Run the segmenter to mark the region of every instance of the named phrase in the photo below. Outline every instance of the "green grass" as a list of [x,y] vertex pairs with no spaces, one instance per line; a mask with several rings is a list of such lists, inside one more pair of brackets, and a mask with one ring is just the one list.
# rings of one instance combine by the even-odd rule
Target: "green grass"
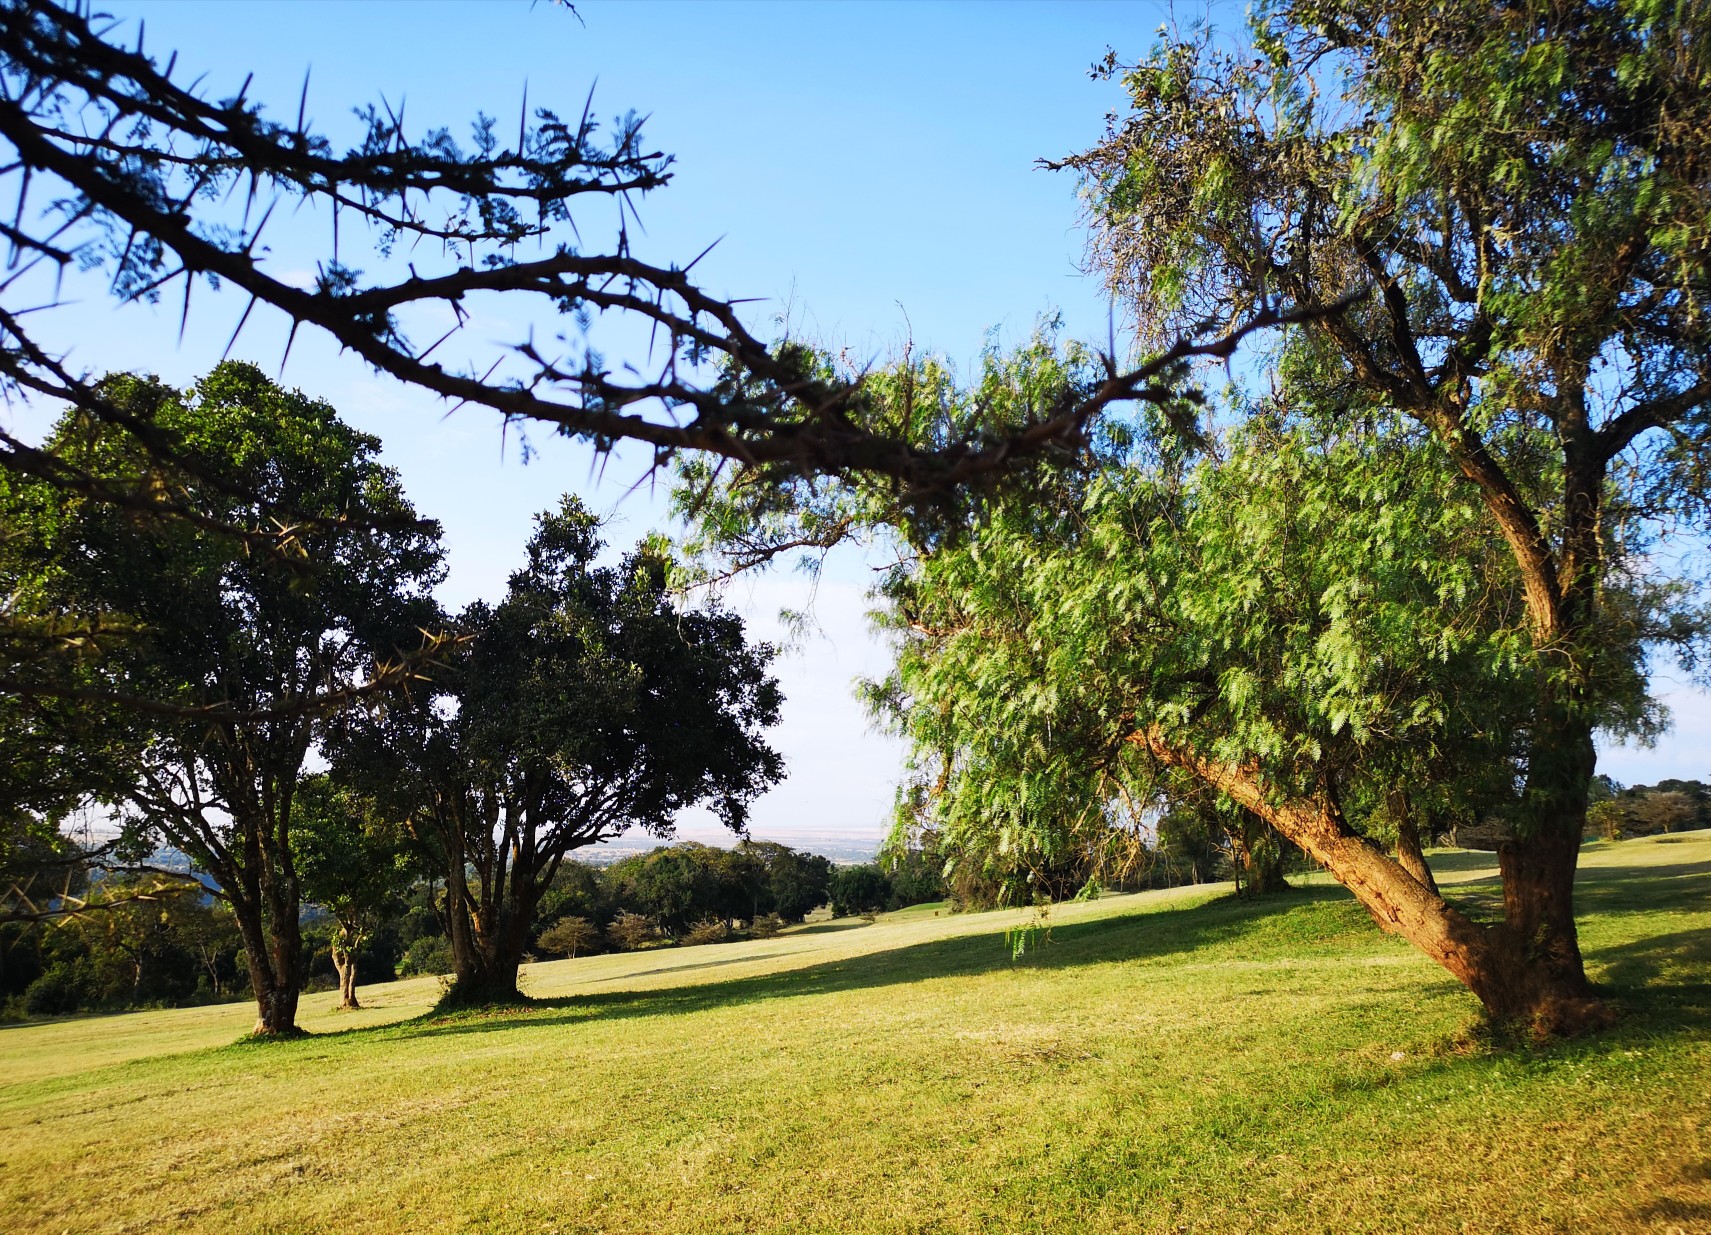
[[[1588,963],[1625,1012],[1619,1028],[1590,1040],[1497,1052],[1472,1045],[1473,1000],[1405,945],[1380,933],[1341,890],[1318,883],[1265,905],[1241,904],[1203,888],[1114,898],[1054,910],[1049,941],[1015,962],[1004,940],[1019,913],[950,916],[925,906],[865,924],[815,924],[765,941],[533,965],[525,983],[542,1002],[528,1009],[434,1018],[431,980],[368,988],[364,1013],[334,1014],[327,995],[306,1000],[309,1039],[232,1045],[250,1019],[239,1005],[0,1028],[0,1230],[726,1232],[1711,1231],[1711,832],[1679,839],[1588,846],[1580,885]],[[1491,896],[1489,855],[1437,855],[1457,894]]]

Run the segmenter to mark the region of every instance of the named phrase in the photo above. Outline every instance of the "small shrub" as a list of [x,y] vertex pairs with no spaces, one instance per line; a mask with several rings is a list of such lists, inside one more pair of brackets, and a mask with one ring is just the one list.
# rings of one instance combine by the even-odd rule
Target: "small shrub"
[[751,936],[758,939],[765,939],[774,937],[783,929],[784,923],[782,918],[776,913],[768,913],[750,922],[748,931]]
[[724,942],[730,938],[731,934],[728,924],[724,920],[716,919],[707,919],[688,929],[682,937],[681,942],[686,945],[691,946]]
[[599,932],[588,919],[577,916],[566,916],[557,921],[540,935],[537,942],[541,950],[550,954],[574,958],[580,953],[591,950],[598,938]]
[[626,951],[639,949],[657,937],[657,928],[652,918],[622,910],[609,924],[606,934],[616,947]]
[[438,936],[424,936],[413,941],[398,962],[397,971],[404,976],[441,975],[450,973],[455,967],[449,940]]

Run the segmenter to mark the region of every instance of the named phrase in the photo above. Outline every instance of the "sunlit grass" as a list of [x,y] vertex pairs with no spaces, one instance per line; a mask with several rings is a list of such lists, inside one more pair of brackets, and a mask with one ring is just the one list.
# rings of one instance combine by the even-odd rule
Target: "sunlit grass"
[[[1315,885],[1262,906],[1233,902],[1212,888],[1115,898],[1053,910],[1050,939],[1015,962],[1004,936],[1023,914],[952,916],[921,907],[867,924],[818,924],[766,941],[553,962],[526,971],[534,1008],[432,1018],[432,979],[365,989],[365,1012],[336,1014],[330,996],[308,997],[301,1042],[229,1045],[252,1020],[244,1006],[92,1018],[0,1030],[0,1230],[963,1231],[1708,1231],[1711,1213],[1711,832],[1676,840],[1589,846],[1583,864],[1584,939],[1591,967],[1626,1012],[1616,1031],[1548,1049],[1494,1052],[1475,1045],[1473,1000],[1403,944],[1379,933],[1340,889]],[[1490,894],[1490,855],[1439,854],[1438,866],[1459,895]]]

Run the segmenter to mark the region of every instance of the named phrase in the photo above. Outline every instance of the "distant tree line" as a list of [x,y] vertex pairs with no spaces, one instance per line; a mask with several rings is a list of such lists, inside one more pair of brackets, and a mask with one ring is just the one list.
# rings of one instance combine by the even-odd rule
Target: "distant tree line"
[[[930,859],[917,851],[889,873],[876,864],[835,866],[826,858],[774,842],[745,840],[728,849],[691,842],[665,846],[603,866],[566,860],[540,896],[525,933],[523,956],[541,959],[770,936],[830,903],[838,913],[868,913],[940,898],[941,888]],[[198,884],[165,896],[126,899],[139,882],[115,878],[91,898],[101,909],[56,920],[0,923],[0,1008],[5,1019],[157,1006],[180,1006],[252,998],[241,935],[228,904]],[[302,990],[340,989],[347,1007],[357,1004],[357,975],[370,982],[420,975],[452,975],[457,967],[448,931],[448,892],[429,851],[404,841],[393,846],[389,863],[373,859],[338,867],[339,876],[322,874],[324,838],[299,844],[311,897],[302,917]],[[305,802],[331,793],[323,775],[306,782]]]
[[1698,780],[1664,779],[1653,785],[1621,786],[1607,777],[1599,777],[1594,785],[1593,800],[1588,810],[1588,836],[1609,840],[1646,836],[1711,827],[1711,787]]

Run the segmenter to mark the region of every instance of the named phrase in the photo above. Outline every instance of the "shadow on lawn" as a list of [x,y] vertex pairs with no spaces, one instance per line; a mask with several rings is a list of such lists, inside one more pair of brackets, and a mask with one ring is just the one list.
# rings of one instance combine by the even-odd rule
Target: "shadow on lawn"
[[999,970],[1062,969],[1114,962],[1141,962],[1165,956],[1182,957],[1201,951],[1221,952],[1234,940],[1253,942],[1257,933],[1311,950],[1314,942],[1345,941],[1351,929],[1364,932],[1366,917],[1339,888],[1308,888],[1255,902],[1226,897],[1196,906],[1154,911],[1120,918],[1050,926],[1049,938],[1016,960],[1003,932],[997,931],[917,944],[757,977],[647,991],[623,991],[536,1000],[520,1006],[470,1013],[437,1013],[391,1028],[411,1036],[489,1032],[517,1025],[551,1025],[587,1020],[682,1014],[782,998],[830,994],[932,979],[979,975]]
[[[1405,946],[1377,934],[1364,914],[1341,887],[1311,887],[1257,902],[1225,897],[1205,903],[1089,922],[1051,926],[1048,942],[1014,961],[1004,935],[997,931],[907,946],[755,977],[645,991],[620,991],[538,1000],[520,1006],[473,1013],[437,1013],[390,1028],[410,1037],[481,1033],[513,1027],[689,1013],[782,998],[840,993],[936,978],[971,976],[1007,969],[1063,969],[1114,962],[1142,962],[1172,955],[1192,964],[1194,952],[1209,952],[1208,960],[1310,956],[1319,947]],[[1670,974],[1683,968],[1711,976],[1711,932],[1686,931],[1602,948],[1590,956],[1610,994],[1631,1013],[1623,1022],[1651,1032],[1711,1027],[1711,984],[1674,981]],[[1604,867],[1584,872],[1577,891],[1581,911],[1608,914],[1706,905],[1711,890],[1711,861],[1669,866]],[[683,965],[687,973],[749,958]],[[1239,956],[1227,950],[1238,939],[1243,944]]]
[[[1608,865],[1580,869],[1575,892],[1577,916],[1583,919],[1589,915],[1614,916],[1634,912],[1653,912],[1672,909],[1702,909],[1711,905],[1711,860],[1663,865],[1650,864]],[[1494,877],[1465,883],[1447,883],[1443,889],[1447,901],[1485,923],[1502,918],[1502,887]],[[1430,860],[1435,872],[1443,870],[1442,858],[1462,855],[1433,855]]]

